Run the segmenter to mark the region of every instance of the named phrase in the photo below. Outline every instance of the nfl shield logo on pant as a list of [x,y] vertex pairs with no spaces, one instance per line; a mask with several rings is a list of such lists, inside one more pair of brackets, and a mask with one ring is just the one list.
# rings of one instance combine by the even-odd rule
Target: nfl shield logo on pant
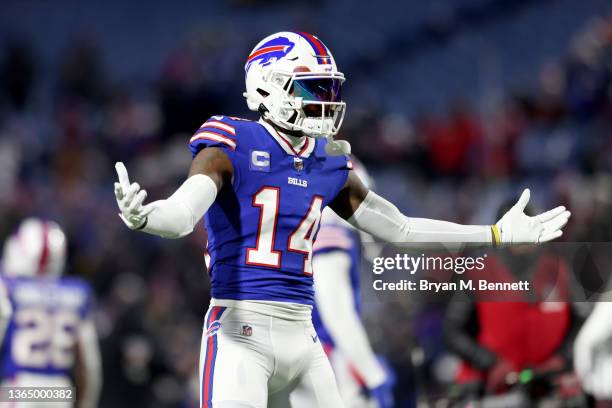
[[248,337],[252,336],[252,327],[248,325],[243,325],[242,328],[242,335]]

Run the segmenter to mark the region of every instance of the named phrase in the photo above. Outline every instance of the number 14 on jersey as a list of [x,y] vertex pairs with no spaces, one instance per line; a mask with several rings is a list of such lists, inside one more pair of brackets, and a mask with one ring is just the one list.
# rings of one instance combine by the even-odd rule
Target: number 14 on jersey
[[[265,186],[252,196],[252,205],[260,210],[256,244],[255,248],[247,248],[246,263],[252,265],[280,268],[281,264],[282,251],[275,249],[275,242],[279,212],[280,196],[280,187]],[[316,195],[312,200],[308,210],[296,228],[288,237],[287,250],[304,255],[304,274],[311,275],[312,271],[311,261],[313,240],[319,224],[321,216],[323,197]]]

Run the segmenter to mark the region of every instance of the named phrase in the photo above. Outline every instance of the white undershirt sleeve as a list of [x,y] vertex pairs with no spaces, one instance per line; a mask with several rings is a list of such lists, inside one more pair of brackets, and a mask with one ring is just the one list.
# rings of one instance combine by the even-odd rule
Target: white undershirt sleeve
[[351,288],[350,275],[351,260],[349,255],[342,251],[334,251],[315,255],[313,259],[316,304],[323,322],[330,333],[336,345],[343,354],[357,370],[364,380],[369,388],[373,388],[383,383],[385,379],[385,372],[378,362],[371,347],[364,327],[354,307],[354,296]]
[[400,212],[397,207],[385,199],[370,191],[356,211],[347,221],[355,227],[381,240],[401,246],[414,247],[458,249],[465,245],[476,246],[486,246],[492,243],[491,227],[483,225],[463,225],[450,222],[430,219],[407,217]]
[[146,223],[141,230],[145,232],[167,238],[180,238],[192,232],[195,226],[215,200],[217,193],[217,187],[213,180],[208,176],[203,174],[197,174],[188,178],[176,191],[173,195],[164,200],[159,200],[149,204],[155,208],[148,214]]
[[101,360],[96,331],[92,318],[88,318],[82,324],[79,329],[77,341],[79,342],[79,349],[81,353],[80,357],[82,361],[85,390],[80,390],[82,407],[93,408],[97,406],[102,384],[102,375]]

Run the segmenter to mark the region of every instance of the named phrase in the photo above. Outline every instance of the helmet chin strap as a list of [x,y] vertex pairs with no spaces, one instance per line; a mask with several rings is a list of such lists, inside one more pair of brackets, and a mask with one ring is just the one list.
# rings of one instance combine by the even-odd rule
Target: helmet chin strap
[[326,153],[331,156],[348,155],[351,153],[351,148],[350,143],[344,140],[340,140],[336,141],[333,136],[328,136],[327,139],[328,142],[325,148]]
[[[262,112],[262,119],[289,140],[293,147],[301,145],[307,136],[301,131],[293,131],[282,128],[276,124],[267,117],[267,111]],[[351,147],[348,141],[342,140],[336,141],[332,135],[326,136],[327,142],[325,149],[326,153],[331,156],[348,155],[351,153]]]
[[279,133],[280,133],[284,136],[289,139],[293,147],[295,148],[302,145],[306,139],[304,138],[308,137],[301,132],[297,132],[297,134],[293,133],[295,132],[288,133],[291,132],[284,129],[278,128]]
[[291,144],[294,148],[302,144],[307,136],[303,132],[299,131],[294,131],[286,129],[278,125],[268,118],[266,114],[261,116],[265,122],[271,126],[278,132],[284,136],[289,140]]

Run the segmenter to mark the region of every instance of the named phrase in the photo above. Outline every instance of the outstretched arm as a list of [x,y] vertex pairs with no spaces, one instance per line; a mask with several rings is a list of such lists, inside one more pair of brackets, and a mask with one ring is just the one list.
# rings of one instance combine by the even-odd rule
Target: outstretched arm
[[146,205],[142,205],[147,196],[146,191],[140,188],[138,183],[130,183],[127,171],[123,163],[117,162],[116,167],[119,182],[115,183],[115,193],[120,212],[119,216],[130,229],[139,230],[166,238],[180,238],[192,232],[194,227],[215,200],[217,193],[225,185],[231,183],[233,175],[233,165],[221,148],[211,147],[202,150],[197,154],[192,163],[187,180],[167,199],[155,201]]
[[413,218],[405,216],[392,204],[383,198],[365,188],[357,176],[351,171],[344,187],[330,205],[335,212],[356,227],[384,241],[410,246],[416,244],[436,247],[441,245],[445,247],[456,247],[466,244],[477,246],[494,245],[492,246],[529,243],[544,243],[562,236],[562,228],[568,221],[571,213],[561,206],[534,217],[526,216],[523,211],[529,200],[529,190],[525,190],[516,204],[494,225],[463,225],[450,222],[420,218]]

